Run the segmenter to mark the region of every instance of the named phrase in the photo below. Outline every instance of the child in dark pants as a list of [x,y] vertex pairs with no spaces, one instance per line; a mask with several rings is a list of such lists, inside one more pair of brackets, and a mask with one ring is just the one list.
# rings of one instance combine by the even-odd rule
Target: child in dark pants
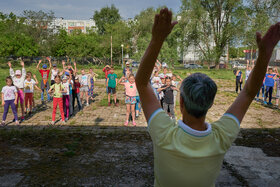
[[161,91],[164,93],[163,102],[163,108],[167,114],[168,113],[168,108],[170,112],[170,117],[171,115],[172,119],[175,119],[174,104],[174,95],[173,91],[175,91],[175,90],[179,92],[179,91],[176,87],[171,84],[171,77],[166,77],[165,80],[165,85],[158,89],[158,92],[162,92]]
[[77,101],[79,112],[82,108],[80,97],[80,90],[81,84],[80,86],[79,78],[77,77],[75,77],[74,87],[73,94],[73,106],[75,106],[75,99],[77,99]]
[[13,114],[14,114],[14,118],[17,125],[19,124],[16,108],[16,104],[18,96],[17,89],[13,84],[12,78],[11,77],[7,77],[6,80],[6,87],[5,85],[2,89],[2,106],[4,106],[4,110],[3,115],[1,126],[4,126],[5,124],[6,119],[9,109],[10,105],[11,106]]
[[[276,74],[273,74],[273,70],[274,69],[270,68],[269,67],[268,72],[265,76],[265,95],[264,104],[272,105],[271,101],[272,99],[273,88],[275,83],[274,76],[275,78]],[[267,104],[267,97],[269,97],[269,101]]]

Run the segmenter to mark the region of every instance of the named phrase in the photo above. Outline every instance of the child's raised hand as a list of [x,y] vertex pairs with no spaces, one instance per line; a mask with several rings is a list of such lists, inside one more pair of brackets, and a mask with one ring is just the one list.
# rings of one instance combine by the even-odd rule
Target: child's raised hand
[[42,61],[43,60],[39,60],[39,65]]
[[[16,101],[15,99],[14,104],[17,105],[17,100]],[[5,103],[4,102],[4,104],[5,104]]]
[[24,61],[22,59],[20,63],[23,68],[24,66]]
[[65,61],[63,59],[62,64],[63,65],[65,65]]
[[9,63],[7,63],[10,68],[12,67],[12,65],[10,61],[7,62]]
[[34,73],[33,78],[36,79],[36,75]]
[[160,13],[155,15],[154,24],[152,30],[152,38],[158,41],[163,41],[169,34],[172,30],[173,28],[177,23],[177,21],[172,22],[172,12],[170,11],[166,8],[162,9],[161,9]]
[[280,39],[280,22],[277,23],[271,26],[264,36],[262,37],[260,33],[258,31],[256,34],[256,40],[259,50],[260,54],[263,54],[267,59],[265,60],[269,60],[272,54],[274,48],[277,44]]

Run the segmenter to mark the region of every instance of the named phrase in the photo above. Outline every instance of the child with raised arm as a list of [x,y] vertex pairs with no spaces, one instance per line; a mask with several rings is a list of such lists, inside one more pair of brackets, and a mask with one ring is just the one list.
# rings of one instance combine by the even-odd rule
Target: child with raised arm
[[13,81],[11,77],[7,77],[6,80],[6,86],[3,87],[1,93],[2,91],[2,106],[4,106],[4,110],[2,119],[1,126],[5,126],[6,125],[5,123],[6,119],[9,109],[10,105],[11,106],[14,117],[17,126],[19,124],[16,107],[18,95],[18,89],[13,85]]
[[108,106],[111,106],[111,97],[110,99],[111,93],[113,94],[115,106],[118,106],[117,102],[116,93],[117,81],[118,83],[117,79],[117,75],[114,73],[114,69],[115,68],[111,67],[110,72],[110,74],[108,74],[106,86],[108,87],[108,92],[107,90],[108,96]]
[[276,95],[276,103],[275,104],[277,108],[279,108],[279,104],[280,92],[280,76],[278,72],[277,73],[275,77],[274,76],[275,81],[276,85],[275,83]]
[[126,94],[125,98],[126,108],[127,108],[126,115],[126,120],[124,124],[126,126],[128,125],[129,121],[129,116],[131,112],[132,114],[132,122],[133,126],[136,126],[135,117],[135,105],[137,102],[136,97],[137,87],[136,89],[135,79],[133,74],[130,74],[127,81],[123,82],[123,79],[125,79],[125,77],[123,77],[119,80],[119,84],[124,85],[125,87],[125,94]]
[[23,63],[22,59],[20,63],[22,67],[22,71],[17,69],[15,73],[13,69],[12,70],[12,66],[11,62],[8,62],[8,65],[10,69],[10,75],[13,81],[13,85],[17,88],[17,92],[18,96],[17,99],[16,106],[17,114],[18,112],[18,106],[19,102],[18,100],[20,100],[21,111],[22,115],[20,120],[24,121],[24,83],[26,75],[26,71],[24,67],[24,61]]
[[205,74],[199,73],[195,73],[184,79],[180,88],[180,108],[182,115],[182,119],[177,122],[170,119],[168,115],[162,110],[150,84],[150,76],[159,53],[164,41],[172,30],[176,22],[172,22],[172,13],[166,8],[155,15],[151,41],[143,57],[136,76],[136,83],[145,116],[148,123],[148,130],[153,142],[154,158],[154,166],[155,186],[214,186],[222,165],[224,156],[237,136],[240,128],[240,124],[251,103],[261,86],[265,72],[274,48],[280,39],[280,22],[274,25],[273,24],[263,38],[258,32],[257,35],[257,42],[259,50],[259,54],[258,59],[244,87],[234,102],[220,119],[210,124],[205,121],[207,112],[213,104],[217,89],[215,82]]
[[61,82],[61,79],[59,75],[56,75],[54,81],[55,79],[55,84],[53,84],[50,88],[49,93],[53,93],[53,105],[52,120],[51,125],[53,125],[55,124],[55,120],[56,114],[57,105],[59,105],[60,112],[61,116],[62,123],[65,124],[65,120],[63,106],[63,96],[62,94],[67,92]]
[[29,72],[26,76],[26,80],[24,81],[24,85],[25,101],[25,112],[29,114],[27,115],[31,115],[32,111],[34,96],[34,86],[37,90],[42,91],[36,86],[38,83],[38,81],[35,75],[33,77],[34,79],[31,78],[31,74]]
[[70,92],[72,92],[71,88],[73,84],[71,73],[68,71],[66,71],[64,77],[63,75],[62,84],[64,87],[65,92],[63,94],[62,92],[63,98],[63,107],[64,111],[65,121],[69,121],[68,120],[70,116],[70,109],[72,106],[72,100],[70,100]]
[[39,60],[39,63],[37,64],[37,68],[40,73],[42,77],[41,86],[41,99],[43,105],[44,103],[44,91],[46,91],[47,96],[47,100],[49,103],[50,99],[51,99],[49,94],[48,91],[50,87],[49,88],[49,84],[48,80],[51,67],[51,60],[48,56],[47,59],[49,62],[49,69],[48,66],[45,64],[43,64],[42,69],[40,69],[40,65],[42,61],[43,60]]
[[84,69],[81,69],[81,75],[77,76],[79,77],[80,86],[81,84],[80,91],[80,97],[82,105],[83,103],[84,96],[86,99],[86,106],[89,106],[89,94],[88,96],[89,87],[91,86],[90,79],[90,75],[86,73]]

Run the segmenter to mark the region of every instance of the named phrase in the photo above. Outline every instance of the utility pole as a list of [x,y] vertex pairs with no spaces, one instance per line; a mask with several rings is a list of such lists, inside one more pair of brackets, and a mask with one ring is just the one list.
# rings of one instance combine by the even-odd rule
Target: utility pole
[[124,65],[123,62],[123,49],[124,45],[122,44],[121,43],[122,53],[122,70]]
[[111,37],[111,67],[113,65],[112,56],[112,34]]

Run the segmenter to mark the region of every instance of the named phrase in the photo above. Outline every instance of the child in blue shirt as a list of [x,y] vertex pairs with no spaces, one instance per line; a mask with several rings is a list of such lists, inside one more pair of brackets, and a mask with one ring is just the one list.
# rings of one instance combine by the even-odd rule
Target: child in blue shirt
[[[272,105],[271,100],[272,100],[272,96],[274,84],[275,82],[274,78],[276,74],[273,73],[273,69],[271,67],[270,69],[269,67],[268,72],[265,76],[265,97],[264,104]],[[268,103],[266,102],[267,98],[268,97],[269,97],[269,101]]]

